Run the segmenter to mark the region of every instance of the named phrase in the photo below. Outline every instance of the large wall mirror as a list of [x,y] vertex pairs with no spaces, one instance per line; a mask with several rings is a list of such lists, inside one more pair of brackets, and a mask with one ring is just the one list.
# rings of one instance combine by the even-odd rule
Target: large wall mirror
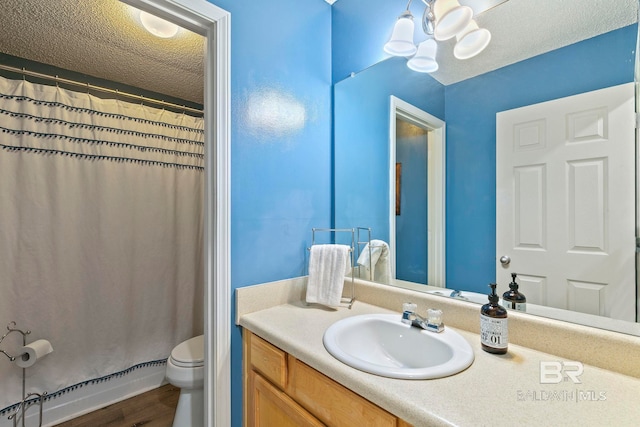
[[[587,94],[598,102],[606,89],[616,87],[626,93],[622,102],[575,110],[571,113],[553,113],[550,117],[572,117],[573,136],[561,131],[563,141],[571,138],[581,144],[588,133],[603,141],[613,138],[611,130],[624,126],[632,130],[625,146],[635,147],[635,84],[638,8],[636,0],[618,0],[604,4],[590,0],[576,0],[547,7],[525,5],[530,1],[510,0],[476,17],[495,35],[486,51],[453,70],[457,63],[444,58],[437,73],[423,74],[408,70],[405,58],[390,57],[334,84],[335,174],[335,227],[371,227],[374,238],[392,242],[393,284],[450,296],[456,290],[455,296],[484,303],[489,283],[497,282],[500,293],[506,291],[514,271],[528,300],[527,312],[640,336],[636,248],[638,199],[636,191],[638,157],[632,147],[626,165],[597,153],[578,160],[564,159],[565,181],[535,173],[535,166],[542,164],[539,158],[531,160],[531,173],[505,177],[499,170],[503,158],[499,147],[514,141],[504,142],[505,132],[500,130],[497,118],[519,113],[516,125],[521,137],[547,131],[522,125],[541,121],[536,109],[540,104]],[[433,184],[425,164],[416,176],[421,160],[427,159],[431,129],[414,125],[391,113],[393,97],[445,123],[444,176],[441,192],[445,203],[436,210],[445,214],[438,225],[428,225]],[[550,234],[583,235],[583,240],[568,250],[609,256],[617,261],[595,268],[591,261],[569,261],[549,256],[536,263],[517,260],[518,250],[525,246],[534,246]],[[499,211],[504,203],[540,227],[521,231],[520,240],[505,250],[497,240],[504,220]],[[603,185],[582,188],[573,198],[564,212],[549,207],[547,200],[579,181]],[[612,231],[624,217],[631,221],[631,234],[618,249],[614,249]],[[513,43],[536,46],[542,50],[515,48],[528,51],[517,61],[505,59],[499,52],[514,50]],[[525,26],[534,29],[526,41],[508,35],[510,30]],[[443,239],[437,258],[429,255],[430,242],[440,231]],[[549,21],[559,22],[552,15],[563,15],[573,30],[546,27]],[[628,111],[614,118],[589,115],[589,111],[621,111],[624,103]],[[623,279],[604,279],[601,273],[631,268]],[[618,168],[628,171],[613,188],[609,172]],[[438,55],[449,55],[455,41],[440,43]],[[566,273],[561,279],[540,270],[540,264]],[[398,187],[394,180],[393,163],[402,163]],[[504,187],[522,189],[521,196],[505,196]],[[501,263],[499,251],[509,251],[512,263]],[[546,239],[536,250],[548,254]],[[427,204],[420,213],[408,204]],[[587,215],[588,206],[595,207],[597,215]],[[571,98],[580,106],[586,98]],[[570,262],[578,267],[568,274]],[[517,229],[512,219],[506,228]],[[440,275],[428,269],[443,268]],[[579,222],[567,222],[566,217],[571,216]],[[552,39],[563,38],[555,46]],[[514,136],[513,127],[505,133]],[[395,17],[389,16],[390,29]]]

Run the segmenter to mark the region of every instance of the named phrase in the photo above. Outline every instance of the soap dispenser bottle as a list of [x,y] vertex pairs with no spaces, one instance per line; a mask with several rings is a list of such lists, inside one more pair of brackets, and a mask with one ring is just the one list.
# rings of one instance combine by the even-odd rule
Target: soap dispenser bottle
[[503,303],[507,309],[512,309],[520,311],[526,311],[526,298],[518,289],[518,285],[516,281],[517,273],[511,273],[512,281],[509,285],[510,290],[503,294]]
[[489,303],[482,306],[480,315],[481,343],[482,349],[490,353],[499,354],[505,354],[508,349],[508,337],[507,310],[498,304],[499,297],[496,293],[496,283],[490,283],[491,293],[488,297]]

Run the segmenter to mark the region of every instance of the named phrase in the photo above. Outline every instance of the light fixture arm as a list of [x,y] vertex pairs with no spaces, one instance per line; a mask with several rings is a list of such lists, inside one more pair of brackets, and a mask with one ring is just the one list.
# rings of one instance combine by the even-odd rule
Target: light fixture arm
[[413,19],[413,16],[410,10],[410,5],[411,7],[412,0],[409,0],[406,7],[405,11],[397,18],[399,19],[404,18],[408,18]]
[[422,27],[425,34],[430,35],[434,35],[435,25],[435,16],[433,12],[433,5],[436,0],[422,0],[425,5],[425,9],[423,13],[422,22]]

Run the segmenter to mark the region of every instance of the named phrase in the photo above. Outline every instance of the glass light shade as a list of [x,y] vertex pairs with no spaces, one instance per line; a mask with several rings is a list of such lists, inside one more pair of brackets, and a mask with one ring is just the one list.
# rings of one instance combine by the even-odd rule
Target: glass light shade
[[416,55],[407,62],[407,66],[412,70],[417,72],[430,73],[438,70],[439,66],[436,60],[437,44],[434,39],[428,39],[419,44]]
[[456,36],[457,43],[454,48],[454,56],[461,60],[470,58],[475,56],[487,47],[491,39],[491,33],[486,29],[481,29],[474,20],[472,20],[463,31]]
[[158,37],[163,38],[169,38],[174,37],[177,33],[179,29],[177,25],[167,21],[154,15],[148,13],[144,11],[140,11],[140,20],[144,28],[152,34]]
[[414,29],[414,25],[413,16],[407,11],[397,19],[390,39],[384,46],[384,51],[390,55],[407,57],[415,54],[417,49],[413,41]]
[[435,39],[440,41],[449,39],[455,36],[465,28],[471,20],[473,16],[473,10],[466,6],[461,6],[458,0],[436,0],[434,6],[434,12],[436,23],[434,34]]

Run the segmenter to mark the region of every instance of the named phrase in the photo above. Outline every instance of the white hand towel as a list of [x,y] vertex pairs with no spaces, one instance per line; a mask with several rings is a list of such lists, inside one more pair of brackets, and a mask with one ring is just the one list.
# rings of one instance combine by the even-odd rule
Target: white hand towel
[[350,246],[344,245],[326,244],[324,245],[314,245],[311,247],[309,263],[309,275],[307,287],[306,300],[309,303],[317,303],[332,307],[336,307],[340,305],[345,276],[349,274],[351,270],[349,250],[350,252]]
[[[357,260],[357,264],[361,266],[360,273],[360,278],[375,281],[379,283],[387,284],[391,284],[390,252],[388,244],[381,240],[371,240],[371,242],[366,244]],[[373,269],[373,275],[371,271]]]

